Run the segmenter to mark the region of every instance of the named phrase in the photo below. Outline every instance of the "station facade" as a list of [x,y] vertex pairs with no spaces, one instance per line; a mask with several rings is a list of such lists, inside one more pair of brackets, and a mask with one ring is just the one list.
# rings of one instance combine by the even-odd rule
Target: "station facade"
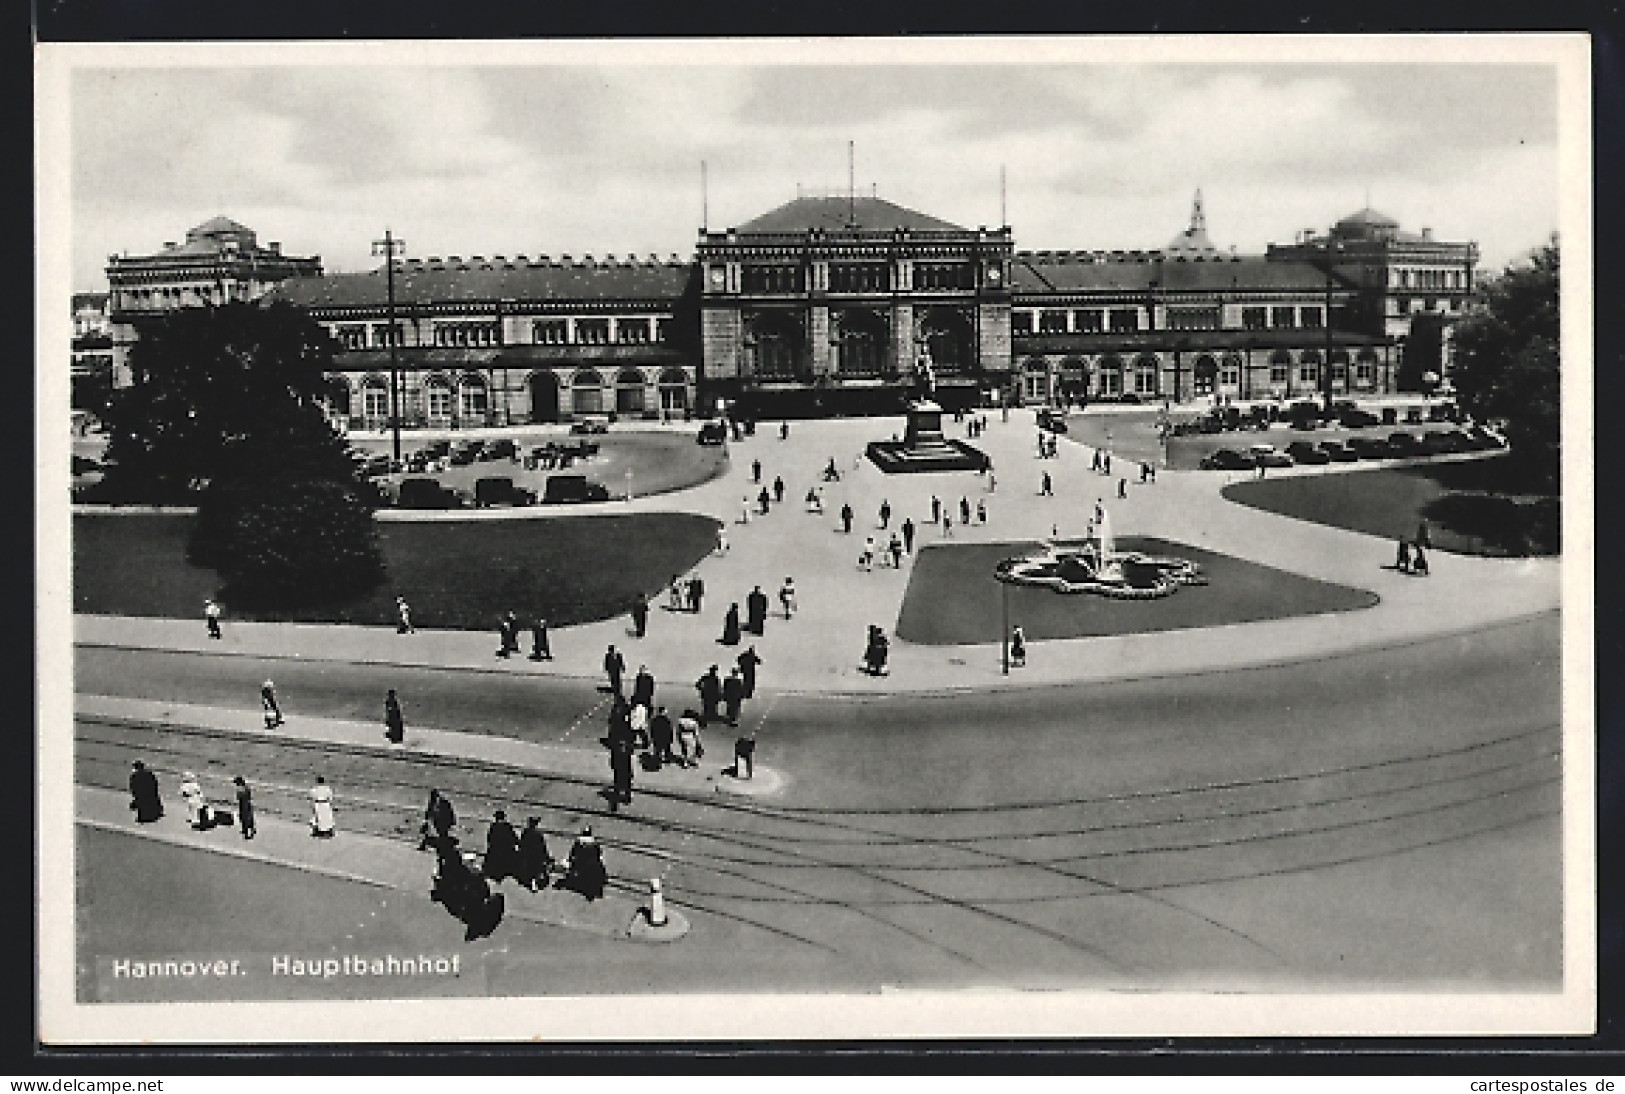
[[188,243],[143,259],[113,258],[109,265],[115,369],[138,316],[173,307],[266,297],[304,307],[337,341],[333,420],[353,428],[384,429],[390,418],[391,353],[402,378],[402,425],[447,428],[569,421],[599,414],[649,418],[726,408],[757,417],[887,413],[927,375],[948,409],[999,402],[1042,406],[1083,399],[1171,401],[1375,395],[1399,390],[1401,360],[1420,318],[1444,340],[1438,370],[1448,372],[1448,328],[1469,309],[1478,248],[1402,232],[1393,220],[1367,209],[1259,255],[1240,255],[1211,242],[1199,192],[1187,227],[1161,249],[1125,252],[1016,250],[1010,227],[961,227],[866,193],[805,194],[734,228],[700,231],[694,257],[482,256],[396,260],[392,329],[387,271],[323,275],[317,258],[290,258],[221,217],[188,232]]

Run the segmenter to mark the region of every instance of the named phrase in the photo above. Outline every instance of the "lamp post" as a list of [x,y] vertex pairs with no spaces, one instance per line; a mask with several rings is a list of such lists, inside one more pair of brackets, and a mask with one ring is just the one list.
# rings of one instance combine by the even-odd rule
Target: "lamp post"
[[1328,238],[1325,245],[1324,255],[1325,261],[1325,304],[1323,322],[1325,333],[1325,352],[1321,372],[1321,383],[1324,411],[1329,418],[1333,401],[1332,372],[1333,336],[1332,314],[1333,270],[1334,254],[1340,249],[1334,241]]
[[401,398],[393,278],[394,256],[405,249],[404,242],[393,237],[391,231],[386,228],[384,240],[373,242],[372,251],[373,255],[382,255],[386,260],[386,283],[387,303],[386,342],[389,352],[391,382],[390,387],[390,411],[393,461],[398,464],[401,460],[400,409]]
[[1001,648],[1002,674],[1009,676],[1009,639],[1010,633],[1008,599],[1010,583],[1001,580]]

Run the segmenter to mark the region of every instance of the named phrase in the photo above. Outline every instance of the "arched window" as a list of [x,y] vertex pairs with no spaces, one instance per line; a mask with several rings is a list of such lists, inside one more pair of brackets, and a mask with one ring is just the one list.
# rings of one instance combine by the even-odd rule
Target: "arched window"
[[662,411],[680,413],[688,408],[688,375],[680,368],[666,368],[659,375],[659,392]]
[[487,386],[485,380],[476,374],[469,373],[463,377],[459,390],[459,412],[464,425],[485,425],[489,403]]
[[1270,384],[1275,385],[1285,385],[1289,383],[1292,360],[1290,352],[1284,349],[1274,351],[1270,358]]
[[628,367],[620,370],[616,378],[616,412],[622,414],[641,414],[644,408],[644,377],[640,370]]
[[1202,354],[1196,360],[1193,367],[1193,391],[1198,396],[1209,396],[1213,394],[1218,372],[1218,363],[1211,354]]
[[1160,360],[1154,354],[1142,354],[1135,360],[1134,381],[1134,390],[1136,394],[1144,396],[1156,396],[1159,392],[1159,379],[1161,368]]
[[390,425],[390,402],[388,384],[384,378],[370,374],[362,382],[362,414],[364,427],[368,429],[384,429]]
[[450,380],[443,375],[435,374],[428,377],[424,384],[424,411],[426,424],[432,428],[447,428],[453,421],[453,392]]
[[1123,360],[1115,354],[1109,354],[1100,359],[1097,387],[1097,393],[1103,397],[1114,397],[1122,394],[1123,386]]
[[1318,384],[1320,376],[1320,369],[1321,357],[1317,350],[1304,350],[1300,355],[1300,362],[1298,374],[1298,379],[1300,383],[1308,385]]
[[584,369],[577,372],[572,379],[572,409],[575,414],[597,414],[603,411],[603,379],[596,370]]

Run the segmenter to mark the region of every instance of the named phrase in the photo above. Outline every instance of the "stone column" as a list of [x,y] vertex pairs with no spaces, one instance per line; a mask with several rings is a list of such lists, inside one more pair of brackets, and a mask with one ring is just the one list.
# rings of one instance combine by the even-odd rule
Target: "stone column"
[[894,308],[892,315],[892,350],[896,373],[901,378],[910,378],[914,375],[916,359],[915,336],[916,330],[914,305],[899,302]]
[[814,305],[809,309],[807,327],[810,367],[814,376],[831,375],[837,370],[834,349],[830,344],[831,326],[829,308],[824,305]]

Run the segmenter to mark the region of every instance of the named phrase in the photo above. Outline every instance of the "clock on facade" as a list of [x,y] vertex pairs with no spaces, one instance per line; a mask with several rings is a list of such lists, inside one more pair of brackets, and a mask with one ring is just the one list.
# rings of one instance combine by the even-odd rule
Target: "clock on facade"
[[720,267],[712,267],[709,273],[710,282],[713,287],[720,288],[723,286],[725,278],[725,270]]
[[1001,271],[999,267],[995,265],[991,265],[987,267],[986,273],[987,281],[991,284],[998,284],[1001,277]]

